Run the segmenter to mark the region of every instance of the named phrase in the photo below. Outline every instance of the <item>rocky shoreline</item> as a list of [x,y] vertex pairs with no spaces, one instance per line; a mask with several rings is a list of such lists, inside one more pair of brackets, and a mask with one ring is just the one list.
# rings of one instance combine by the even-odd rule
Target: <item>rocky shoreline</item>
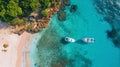
[[71,6],[70,7],[69,11],[72,13],[74,13],[77,9],[77,5],[73,4],[70,3],[70,0],[62,0],[61,3],[59,11],[57,12],[58,20],[61,21],[65,21],[67,16],[66,15],[66,11],[65,13],[66,7],[67,7]]
[[36,11],[31,13],[28,17],[28,21],[27,24],[23,25],[24,26],[19,26],[17,25],[11,28],[15,28],[14,32],[13,30],[12,32],[13,32],[20,35],[25,31],[32,32],[38,32],[38,31],[43,29],[49,26],[49,22],[52,16],[57,12],[58,12],[61,4],[61,0],[57,0],[57,3],[53,6],[50,7],[44,10],[48,11],[48,15],[47,16],[43,16],[40,14],[43,9],[41,9],[41,8]]
[[[21,35],[24,31],[26,31],[34,33],[39,31],[43,29],[48,27],[49,26],[49,22],[52,16],[57,13],[58,19],[60,21],[65,21],[67,16],[66,17],[66,12],[64,11],[67,6],[70,6],[70,12],[73,13],[77,10],[77,5],[72,4],[71,5],[70,0],[56,0],[56,4],[52,5],[50,5],[52,6],[46,9],[39,8],[38,10],[33,12],[29,15],[27,19],[28,19],[27,23],[25,25],[19,26],[18,25],[11,27],[15,29],[15,30],[11,32]],[[48,12],[47,16],[43,16],[41,13],[43,9],[44,10]]]

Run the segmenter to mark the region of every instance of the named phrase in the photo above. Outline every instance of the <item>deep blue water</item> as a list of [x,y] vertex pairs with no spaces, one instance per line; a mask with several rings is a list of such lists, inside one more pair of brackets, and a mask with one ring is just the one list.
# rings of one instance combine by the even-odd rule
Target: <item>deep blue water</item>
[[[67,19],[64,21],[60,21],[57,19],[57,15],[54,15],[51,20],[50,22],[50,26],[46,29],[43,31],[45,31],[42,36],[38,43],[36,44],[37,54],[37,60],[35,67],[59,67],[57,66],[64,67],[120,67],[120,50],[114,46],[114,45],[109,38],[107,38],[106,30],[111,30],[111,28],[109,24],[105,21],[104,20],[102,15],[97,12],[94,6],[94,1],[92,0],[70,0],[72,5],[73,4],[74,4],[78,6],[78,8],[76,12],[72,13],[70,13],[69,9],[71,8],[67,6],[65,11],[67,15]],[[76,39],[77,40],[79,40],[85,37],[94,37],[95,39],[95,43],[93,44],[83,44],[76,42],[75,43],[63,44],[61,43],[61,39],[66,36],[69,36]]]

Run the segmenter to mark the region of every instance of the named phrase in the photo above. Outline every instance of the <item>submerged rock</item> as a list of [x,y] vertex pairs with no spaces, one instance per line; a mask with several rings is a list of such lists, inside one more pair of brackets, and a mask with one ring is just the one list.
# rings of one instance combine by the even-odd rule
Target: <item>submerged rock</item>
[[70,6],[70,1],[68,0],[63,0],[63,4],[67,6]]
[[59,11],[58,14],[58,18],[61,22],[62,21],[66,20],[66,13],[63,11]]
[[65,5],[63,3],[60,7],[60,10],[65,10]]
[[113,39],[113,43],[115,44],[115,46],[120,48],[120,39],[116,39],[114,41]]
[[95,0],[95,4],[94,2],[95,6],[95,8],[96,8],[98,12],[104,16],[104,20],[108,22],[110,25],[112,29],[111,31],[107,31],[107,35],[110,39],[111,37],[111,39],[115,46],[120,48],[120,32],[119,34],[120,30],[120,22],[119,24],[120,20],[120,4],[119,6],[120,1],[118,0]]
[[114,37],[118,36],[118,31],[114,29],[110,30],[112,31],[107,31],[107,36],[111,38],[116,38]]
[[75,12],[77,9],[77,5],[71,5],[70,12]]

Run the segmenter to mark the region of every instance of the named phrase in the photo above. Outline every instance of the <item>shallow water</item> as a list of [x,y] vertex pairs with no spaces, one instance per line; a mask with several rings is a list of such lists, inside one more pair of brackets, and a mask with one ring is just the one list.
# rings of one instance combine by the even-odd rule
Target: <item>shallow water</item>
[[[53,16],[50,22],[50,26],[46,29],[38,43],[36,44],[37,50],[37,61],[34,66],[37,67],[120,67],[120,50],[114,46],[110,39],[107,38],[106,31],[111,29],[110,25],[105,21],[104,22],[103,16],[99,14],[96,10],[94,6],[93,0],[71,0],[71,4],[74,4],[78,6],[78,8],[76,12],[72,13],[69,12],[70,7],[66,7],[67,19],[64,21],[60,21],[57,19],[57,15]],[[64,45],[61,41],[61,39],[66,36],[69,36],[76,39],[78,41],[83,38],[86,37],[94,37],[95,39],[95,43],[93,44],[83,44],[78,42],[65,44]]]

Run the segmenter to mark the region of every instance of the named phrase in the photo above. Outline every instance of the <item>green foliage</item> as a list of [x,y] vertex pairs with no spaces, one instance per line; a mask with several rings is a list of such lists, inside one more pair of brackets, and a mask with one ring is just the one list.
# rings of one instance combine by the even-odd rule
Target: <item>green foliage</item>
[[9,22],[9,24],[14,25],[19,25],[17,26],[25,25],[27,21],[27,19],[26,18],[20,19],[21,18],[17,18],[13,19],[13,20]]
[[[1,20],[9,23],[9,24],[16,25],[16,24],[19,25],[25,24],[26,23],[22,21],[24,20],[20,20],[24,18],[21,17],[26,17],[32,12],[36,10],[38,10],[36,9],[40,7],[44,9],[45,9],[51,6],[51,3],[55,2],[57,0],[0,0],[0,18]],[[44,10],[41,12],[43,16],[47,16],[48,12],[45,10]]]
[[7,6],[6,14],[12,17],[16,17],[22,14],[22,10],[18,5],[18,4],[11,0],[11,2],[10,0]]
[[47,16],[48,15],[48,11],[46,10],[42,10],[41,13],[43,16]]
[[[0,1],[0,19],[4,21],[9,23],[10,24],[15,25],[15,24],[20,25],[24,24],[24,22],[20,20],[22,19],[21,17],[27,17],[30,13],[38,8],[39,4],[40,4],[38,0],[3,0],[5,1],[1,0]],[[18,18],[21,18],[21,19],[20,19]]]
[[20,0],[19,2],[19,6],[22,8],[23,14],[22,16],[27,16],[33,11],[37,9],[40,4],[38,0]]
[[4,17],[6,10],[4,9],[3,8],[0,12],[0,16],[3,17]]
[[32,29],[32,26],[31,25],[27,25],[27,27],[26,27],[28,31]]
[[39,0],[40,3],[42,8],[46,9],[47,8],[51,6],[51,0]]
[[37,9],[38,7],[39,5],[40,7],[40,4],[38,0],[31,0],[30,5],[30,6],[33,11]]

